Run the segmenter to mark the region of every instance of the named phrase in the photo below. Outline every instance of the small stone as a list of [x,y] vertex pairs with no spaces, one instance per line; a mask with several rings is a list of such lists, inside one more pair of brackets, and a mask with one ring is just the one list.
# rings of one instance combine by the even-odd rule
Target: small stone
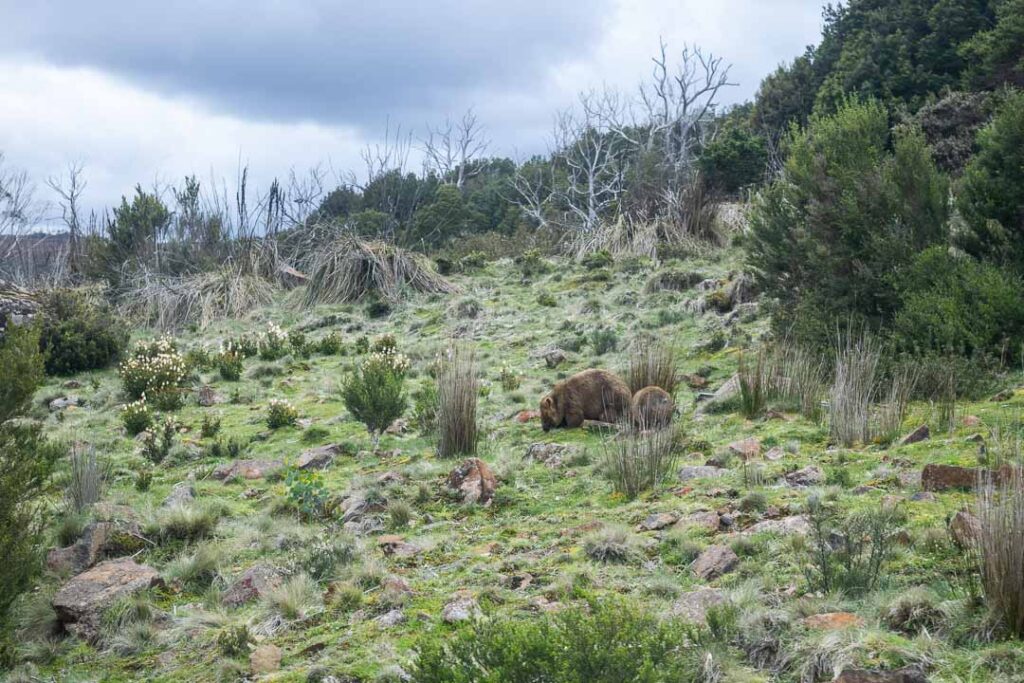
[[197,403],[202,407],[210,407],[225,402],[224,397],[217,392],[209,385],[205,385],[199,389],[197,395]]
[[911,488],[920,486],[921,482],[921,473],[916,470],[906,470],[898,472],[897,476],[902,487]]
[[413,591],[408,582],[403,578],[396,576],[389,576],[382,582],[381,586],[384,591],[392,595],[412,595]]
[[973,415],[969,415],[964,417],[962,422],[965,427],[971,428],[975,428],[981,425],[981,419],[978,417]]
[[283,462],[275,460],[237,460],[219,465],[210,476],[216,480],[229,481],[237,477],[249,480],[263,478],[284,468]]
[[401,536],[395,535],[383,535],[378,540],[378,544],[385,556],[404,558],[411,557],[421,552],[421,548],[413,544],[406,542]]
[[726,469],[709,466],[701,466],[686,466],[680,469],[679,474],[679,480],[686,481],[695,479],[716,478],[724,476],[730,471]]
[[672,525],[678,520],[678,516],[673,513],[654,513],[649,516],[639,525],[638,530],[643,531],[653,531],[660,530]]
[[260,563],[253,566],[244,571],[227,589],[222,596],[222,604],[231,607],[236,607],[267,595],[281,584],[283,576],[280,570],[270,565]]
[[78,540],[70,546],[52,550],[47,557],[47,565],[52,571],[74,573],[78,573],[94,566],[102,560],[130,554],[144,544],[138,524],[132,521],[98,521],[87,524]]
[[320,470],[328,467],[332,464],[335,457],[344,451],[339,444],[329,444],[307,450],[300,454],[295,463],[296,468],[304,470]]
[[576,452],[579,448],[563,444],[551,443],[534,443],[529,446],[524,456],[524,460],[528,461],[532,461],[544,464],[550,467],[556,467],[561,466],[566,457]]
[[164,500],[161,505],[163,507],[170,507],[187,505],[196,499],[196,490],[189,482],[183,482],[175,484],[168,496]]
[[564,351],[558,348],[547,351],[543,356],[547,367],[550,369],[555,369],[565,361],[567,357]]
[[724,594],[719,590],[708,587],[702,587],[683,594],[674,602],[670,610],[670,615],[697,624],[704,622],[707,612],[711,607],[723,604],[726,599]]
[[379,625],[385,628],[389,628],[400,624],[406,622],[406,617],[402,610],[397,608],[391,610],[380,616],[376,620]]
[[722,519],[718,513],[714,511],[699,511],[683,516],[676,524],[676,528],[696,528],[704,530],[710,533],[714,533],[718,531],[722,523]]
[[906,436],[901,440],[900,445],[903,446],[914,444],[926,440],[930,438],[930,430],[927,424],[923,424]]
[[935,502],[937,498],[934,493],[925,491],[914,493],[909,499],[914,502]]
[[711,580],[734,570],[739,563],[739,557],[727,546],[711,546],[702,552],[700,556],[690,565],[696,577],[705,580]]
[[456,623],[470,620],[479,615],[479,608],[475,599],[469,596],[457,596],[447,603],[442,610],[442,618],[445,623]]
[[275,672],[279,670],[283,654],[282,649],[270,643],[264,643],[256,647],[250,655],[250,668],[253,674],[266,674]]
[[855,614],[847,612],[835,612],[833,613],[826,613],[808,616],[803,620],[803,624],[809,628],[817,630],[841,630],[851,628],[858,628],[863,626],[865,622],[862,618]]
[[951,535],[955,543],[960,547],[966,549],[971,548],[975,546],[982,532],[980,519],[968,512],[961,510],[956,513],[950,521],[949,526]]
[[790,486],[799,487],[804,487],[818,485],[824,483],[826,479],[825,474],[821,468],[816,466],[809,466],[804,468],[790,473],[786,475],[786,481]]
[[776,446],[777,447],[772,447],[769,451],[765,453],[765,459],[775,462],[780,460],[784,458],[785,452],[783,448]]
[[794,534],[803,535],[807,535],[810,531],[810,523],[805,517],[797,515],[776,519],[765,520],[757,523],[747,528],[743,533],[745,534],[768,533],[780,535],[790,535]]
[[48,405],[50,412],[56,412],[81,405],[81,400],[76,396],[68,396],[55,399],[52,400]]
[[755,437],[751,437],[731,443],[728,447],[731,452],[737,455],[744,460],[750,460],[758,457],[761,452],[761,445],[760,440]]

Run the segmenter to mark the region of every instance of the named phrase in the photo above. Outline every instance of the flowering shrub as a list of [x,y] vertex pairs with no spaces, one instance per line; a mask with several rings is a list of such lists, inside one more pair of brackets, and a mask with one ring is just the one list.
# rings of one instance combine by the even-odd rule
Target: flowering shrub
[[245,354],[235,341],[229,340],[221,345],[217,358],[217,364],[221,377],[227,381],[238,381],[241,376],[243,368],[243,361]]
[[298,420],[298,411],[288,401],[280,399],[272,399],[269,404],[266,421],[269,428],[274,429],[289,426],[294,426]]
[[386,369],[396,375],[404,378],[411,365],[408,357],[392,348],[387,350],[371,352],[363,365],[378,365]]
[[375,339],[368,351],[383,353],[397,353],[398,349],[397,340],[393,334],[385,334]]
[[319,340],[318,348],[319,352],[324,355],[340,355],[344,347],[342,336],[337,332],[331,332]]
[[162,409],[172,410],[181,406],[184,399],[183,389],[187,383],[187,369],[185,361],[174,345],[173,341],[165,338],[151,342],[140,342],[133,351],[131,356],[120,365],[120,374],[124,392],[130,399],[147,399],[148,403]]
[[507,365],[503,364],[499,373],[499,380],[503,389],[507,392],[514,391],[520,387],[522,379],[522,376],[511,369]]
[[244,358],[250,358],[258,355],[260,340],[254,335],[247,333],[226,341],[224,346],[230,345],[231,348],[239,353]]
[[309,353],[309,347],[305,333],[296,329],[288,332],[288,341],[294,354],[301,357],[308,357]]
[[279,326],[272,322],[267,325],[267,329],[261,336],[259,340],[259,355],[261,359],[270,361],[280,359],[289,353],[289,338],[287,333]]
[[126,431],[130,436],[134,436],[150,428],[153,423],[153,417],[144,399],[140,399],[129,403],[122,407],[121,415]]
[[178,423],[171,417],[167,417],[159,429],[147,432],[142,444],[142,453],[146,459],[155,465],[160,464],[169,454],[174,444],[178,429]]

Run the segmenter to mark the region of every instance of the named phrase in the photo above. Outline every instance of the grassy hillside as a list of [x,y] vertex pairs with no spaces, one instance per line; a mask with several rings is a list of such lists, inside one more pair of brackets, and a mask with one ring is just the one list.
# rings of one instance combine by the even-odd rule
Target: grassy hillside
[[[298,290],[245,318],[175,335],[180,349],[216,348],[222,340],[277,324],[287,330],[304,328],[312,342],[334,331],[343,336],[346,355],[247,359],[241,381],[227,382],[214,370],[197,370],[194,387],[209,385],[224,402],[202,408],[193,397],[173,415],[181,427],[168,458],[152,467],[140,453],[140,441],[125,434],[119,410],[125,399],[116,370],[51,381],[38,393],[36,414],[54,435],[77,445],[111,468],[102,501],[89,515],[136,516],[143,530],[132,558],[159,571],[166,583],[106,618],[96,643],[51,635],[48,599],[68,577],[51,574],[21,608],[24,666],[48,680],[239,680],[279,647],[283,659],[259,680],[401,680],[421,639],[458,630],[458,613],[538,619],[590,596],[624,595],[652,614],[684,613],[693,591],[711,586],[736,608],[714,610],[716,645],[702,645],[726,681],[830,681],[845,666],[890,669],[920,663],[934,681],[1012,681],[1024,677],[1024,655],[1018,645],[987,644],[964,574],[964,555],[947,538],[947,518],[974,499],[967,491],[921,494],[919,474],[928,462],[977,466],[980,445],[968,437],[989,436],[1022,407],[1018,396],[958,406],[953,430],[941,427],[939,406],[915,403],[900,432],[929,423],[932,437],[915,444],[845,448],[830,444],[828,427],[784,409],[747,421],[737,409],[695,413],[697,390],[685,386],[678,392],[678,421],[686,437],[677,467],[704,465],[710,458],[727,467],[722,477],[676,480],[631,502],[613,492],[602,466],[608,435],[589,430],[543,432],[537,418],[522,420],[556,380],[588,367],[624,370],[632,340],[645,333],[676,344],[682,372],[706,378],[711,392],[735,374],[741,348],[751,346],[766,330],[766,318],[750,305],[729,313],[697,312],[698,290],[659,291],[646,285],[666,268],[727,282],[738,270],[737,253],[724,251],[660,267],[639,259],[592,270],[560,260],[526,282],[511,261],[493,262],[474,273],[452,276],[460,295],[412,295],[386,318],[368,319],[362,306],[326,306],[304,311]],[[482,374],[480,454],[501,482],[491,506],[462,504],[445,490],[445,477],[459,461],[437,459],[432,435],[420,433],[408,410],[405,433],[384,434],[375,453],[365,428],[348,415],[338,394],[360,337],[392,334],[411,361],[410,394],[427,381],[435,357],[452,339],[474,345]],[[755,523],[803,515],[812,491],[844,513],[895,505],[905,515],[878,587],[861,596],[816,592],[806,579],[814,541],[805,533],[745,532]],[[231,462],[230,442],[239,444],[238,458],[292,463],[309,448],[338,443],[339,452],[321,482],[339,505],[332,520],[304,519],[289,494],[288,466],[268,478],[215,480],[215,467]],[[179,541],[167,536],[169,511],[160,505],[179,482],[192,482],[198,496],[185,508],[216,522],[205,538]],[[222,603],[235,578],[259,562],[282,570],[286,589],[231,609]],[[709,545],[727,546],[740,557],[734,569],[710,581],[697,578],[689,563]],[[711,510],[725,517],[718,530],[683,524],[645,531],[639,526],[658,512],[680,517]],[[270,430],[265,421],[270,399],[286,399],[299,411],[299,426]],[[532,443],[566,444],[561,461],[546,464],[523,459]],[[336,548],[336,566],[318,582],[306,575],[317,566],[310,554],[326,546]],[[730,453],[729,444],[754,436],[761,443],[755,466]],[[817,465],[827,480],[811,487],[786,474]],[[355,525],[340,521],[353,500],[376,502]],[[259,657],[230,644],[240,625],[247,627]],[[540,355],[550,346],[566,349],[566,362],[551,370]],[[78,396],[81,406],[49,411],[51,400]],[[595,353],[595,330],[603,330],[613,349]],[[502,387],[501,368],[522,378],[517,389]],[[147,491],[138,489],[139,472],[153,472]],[[220,421],[217,434],[203,437],[202,424]],[[840,612],[855,614],[808,621],[807,616]],[[596,560],[601,549],[619,562]]]

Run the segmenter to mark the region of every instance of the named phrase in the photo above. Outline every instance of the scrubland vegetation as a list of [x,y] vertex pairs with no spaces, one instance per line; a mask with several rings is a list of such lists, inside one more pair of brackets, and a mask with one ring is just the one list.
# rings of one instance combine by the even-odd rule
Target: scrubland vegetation
[[[472,114],[424,143],[429,170],[419,176],[404,169],[408,140],[395,138],[368,156],[368,177],[324,192],[324,176],[294,177],[247,201],[244,175],[233,208],[190,179],[167,194],[141,189],[92,227],[77,217],[82,179],[74,171],[60,192],[74,240],[60,272],[41,274],[11,259],[0,291],[0,665],[9,680],[562,681],[1010,682],[1024,678],[1024,476],[1020,475],[1024,400],[1024,35],[1020,0],[855,2],[828,12],[822,43],[765,79],[754,103],[726,110],[715,105],[729,81],[724,61],[694,49],[660,51],[639,98],[592,92],[557,120],[555,149],[522,164],[482,156],[482,129]],[[543,432],[537,406],[555,383],[589,367],[617,372],[631,392],[657,386],[675,401],[670,424],[634,418]]]

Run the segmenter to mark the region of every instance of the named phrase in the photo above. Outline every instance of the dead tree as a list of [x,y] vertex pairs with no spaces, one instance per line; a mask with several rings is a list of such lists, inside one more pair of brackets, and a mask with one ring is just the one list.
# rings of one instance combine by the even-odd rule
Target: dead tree
[[88,182],[84,179],[84,167],[82,163],[75,162],[68,165],[64,176],[52,177],[47,180],[47,185],[58,195],[58,204],[61,209],[61,219],[68,231],[69,235],[67,258],[67,269],[73,275],[79,273],[81,269],[82,227],[80,209],[80,201]]
[[423,141],[423,150],[428,169],[436,171],[443,182],[454,185],[461,190],[466,180],[478,174],[481,169],[471,163],[484,154],[490,143],[474,112],[470,108],[456,124],[447,118],[443,127],[429,130],[428,138]]

